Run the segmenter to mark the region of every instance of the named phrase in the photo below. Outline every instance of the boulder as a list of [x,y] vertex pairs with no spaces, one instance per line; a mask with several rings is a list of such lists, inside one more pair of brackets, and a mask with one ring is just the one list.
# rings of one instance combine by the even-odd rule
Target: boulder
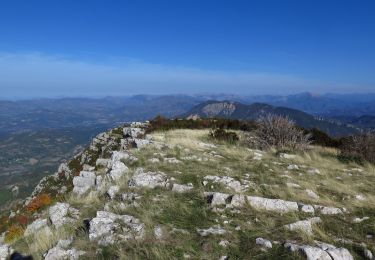
[[119,161],[115,161],[114,163],[113,161],[111,172],[110,170],[109,176],[110,176],[112,180],[116,181],[120,179],[123,175],[129,171],[129,169],[123,162]]
[[251,196],[247,196],[247,199],[250,205],[254,208],[260,210],[274,211],[283,213],[295,211],[298,211],[298,204],[295,202],[288,201],[277,199],[271,199],[259,197]]
[[148,188],[163,187],[167,187],[169,184],[167,177],[164,173],[160,172],[144,172],[142,168],[139,168],[131,179],[128,183],[129,187],[144,187]]
[[128,215],[118,215],[110,212],[104,211],[98,211],[96,217],[90,221],[89,236],[89,240],[98,240],[99,245],[108,245],[122,240],[125,241],[131,239],[139,239],[143,238],[144,234],[144,224],[137,219],[132,216]]
[[77,209],[73,208],[68,204],[66,203],[62,203],[58,202],[53,206],[49,208],[49,212],[51,223],[57,228],[58,228],[66,224],[75,222],[78,218],[79,216],[79,212]]
[[312,235],[313,233],[313,228],[312,230],[313,224],[320,223],[321,221],[322,220],[318,217],[313,217],[315,218],[310,218],[305,220],[299,221],[296,222],[291,224],[285,225],[285,228],[292,231],[301,231],[309,235]]
[[120,187],[116,185],[114,186],[112,186],[108,189],[107,194],[110,198],[110,199],[114,199],[118,193],[120,189]]
[[81,171],[79,175],[73,178],[73,192],[79,195],[83,195],[85,193],[91,188],[95,186],[95,184],[96,176],[94,172],[86,171]]

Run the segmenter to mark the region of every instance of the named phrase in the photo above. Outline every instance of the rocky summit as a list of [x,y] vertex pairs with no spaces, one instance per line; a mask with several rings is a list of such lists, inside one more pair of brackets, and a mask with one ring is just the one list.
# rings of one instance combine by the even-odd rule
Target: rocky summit
[[[68,162],[61,165],[55,174],[42,179],[28,199],[15,206],[10,214],[1,218],[0,259],[8,259],[13,252],[30,255],[35,259],[57,260],[98,259],[318,259],[337,260],[374,259],[375,239],[375,172],[373,166],[342,162],[338,160],[333,149],[314,147],[303,153],[280,153],[272,150],[264,151],[252,149],[246,144],[244,134],[238,130],[239,143],[228,143],[210,138],[208,130],[195,130],[183,129],[163,131],[149,130],[149,123],[134,123],[105,132],[94,138],[89,147]],[[228,113],[233,109],[229,106],[225,108]]]

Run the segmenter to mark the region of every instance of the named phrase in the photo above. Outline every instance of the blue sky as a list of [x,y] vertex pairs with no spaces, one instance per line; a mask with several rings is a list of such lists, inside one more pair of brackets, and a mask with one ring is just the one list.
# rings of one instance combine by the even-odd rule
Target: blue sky
[[0,97],[65,96],[93,96],[147,93],[154,94],[179,93],[220,92],[243,94],[284,94],[308,91],[320,93],[327,92],[375,92],[375,2],[370,0],[353,1],[319,0],[272,0],[245,1],[195,0],[103,1],[90,0],[39,1],[5,0],[0,2]]

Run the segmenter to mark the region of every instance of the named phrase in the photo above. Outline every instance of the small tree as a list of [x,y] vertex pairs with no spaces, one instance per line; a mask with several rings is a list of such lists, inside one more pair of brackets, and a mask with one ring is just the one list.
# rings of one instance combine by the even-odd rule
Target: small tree
[[255,131],[255,138],[252,139],[253,144],[258,148],[262,149],[266,149],[275,148],[279,150],[305,150],[309,147],[310,143],[310,135],[305,133],[295,125],[295,123],[287,117],[272,114],[268,114],[268,115],[260,117],[257,121],[257,127]]
[[375,163],[375,132],[366,132],[366,133],[358,135],[343,139],[342,144],[340,148],[340,155],[345,158],[352,159],[359,161],[363,161],[365,160],[372,163]]

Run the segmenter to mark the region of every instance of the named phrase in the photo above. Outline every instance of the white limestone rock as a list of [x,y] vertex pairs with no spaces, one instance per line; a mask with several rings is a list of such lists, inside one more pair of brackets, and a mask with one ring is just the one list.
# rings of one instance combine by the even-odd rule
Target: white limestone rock
[[240,181],[234,179],[234,178],[227,176],[217,176],[207,175],[209,176],[205,176],[204,179],[206,181],[206,185],[208,182],[219,183],[220,183],[224,185],[228,188],[232,189],[237,192],[240,192],[244,190],[244,188],[241,184]]
[[1,245],[0,243],[0,260],[5,260],[12,254],[13,250],[10,246],[6,245]]
[[227,202],[231,196],[231,195],[219,192],[207,192],[204,194],[208,197],[208,201],[211,206],[215,206],[226,205],[227,203]]
[[115,181],[119,180],[121,177],[129,171],[129,169],[123,162],[119,161],[114,161],[112,164],[112,168],[109,174],[110,178]]
[[145,134],[145,130],[143,128],[137,127],[126,127],[124,128],[123,129],[123,133],[125,137],[135,138],[139,138],[143,136]]
[[178,184],[174,183],[172,187],[172,191],[180,193],[188,192],[192,190],[194,188],[192,184],[192,183],[187,184],[187,185]]
[[198,234],[204,237],[206,236],[213,235],[222,235],[226,233],[226,230],[222,228],[219,226],[215,226],[207,229],[197,229]]
[[315,200],[318,200],[319,199],[319,195],[318,195],[313,191],[309,189],[304,190],[306,191],[307,195],[311,198]]
[[288,166],[287,169],[290,170],[299,170],[299,166],[295,164],[292,164]]
[[132,216],[128,215],[118,215],[110,212],[104,211],[98,211],[96,217],[90,221],[89,236],[90,241],[97,241],[101,245],[107,245],[112,244],[119,241],[123,241],[137,239],[142,239],[144,235],[144,224],[137,219]]
[[79,175],[73,178],[73,192],[79,195],[83,195],[85,193],[91,188],[95,186],[95,184],[96,176],[94,172],[86,171],[81,171]]
[[332,215],[343,214],[343,211],[339,208],[333,207],[329,207],[318,205],[314,205],[315,210],[318,210],[320,214],[327,215]]
[[296,157],[296,155],[288,154],[284,153],[281,153],[280,156],[280,158],[285,159],[295,159]]
[[47,260],[78,260],[80,257],[81,256],[85,254],[85,253],[86,252],[77,250],[74,248],[66,250],[58,246],[56,246],[54,247],[48,251],[44,259]]
[[245,206],[246,202],[246,196],[244,195],[239,195],[237,194],[233,196],[231,202],[231,206],[236,207],[241,207]]
[[304,220],[295,222],[295,223],[290,224],[283,226],[287,229],[293,231],[301,231],[307,234],[308,235],[313,235],[313,228],[312,230],[313,225],[321,222],[321,219],[318,217],[313,217],[315,218],[311,218]]
[[163,238],[163,230],[161,226],[156,226],[154,229],[154,234],[155,238],[159,240]]
[[298,204],[295,202],[288,201],[277,199],[270,199],[261,197],[251,196],[247,196],[248,203],[254,208],[260,210],[274,211],[283,213],[295,211],[298,211]]
[[139,168],[131,179],[128,183],[129,187],[145,187],[149,188],[162,187],[167,187],[169,186],[169,182],[166,175],[164,173],[160,172],[146,172],[141,168]]
[[170,163],[173,164],[177,164],[181,163],[181,161],[177,159],[172,157],[173,158],[164,158],[164,162]]
[[116,185],[112,186],[108,189],[107,194],[110,198],[111,199],[113,200],[116,196],[118,193],[120,189],[120,187]]
[[111,160],[109,159],[99,158],[98,160],[97,158],[96,165],[97,167],[101,167],[108,168],[110,167]]
[[79,215],[79,211],[76,209],[72,207],[67,203],[62,203],[58,202],[53,206],[49,208],[49,212],[51,223],[57,228],[58,228],[66,224],[75,222],[78,219]]
[[258,238],[256,238],[256,244],[260,246],[265,249],[269,249],[272,248],[272,244],[271,241],[268,240],[260,237]]

